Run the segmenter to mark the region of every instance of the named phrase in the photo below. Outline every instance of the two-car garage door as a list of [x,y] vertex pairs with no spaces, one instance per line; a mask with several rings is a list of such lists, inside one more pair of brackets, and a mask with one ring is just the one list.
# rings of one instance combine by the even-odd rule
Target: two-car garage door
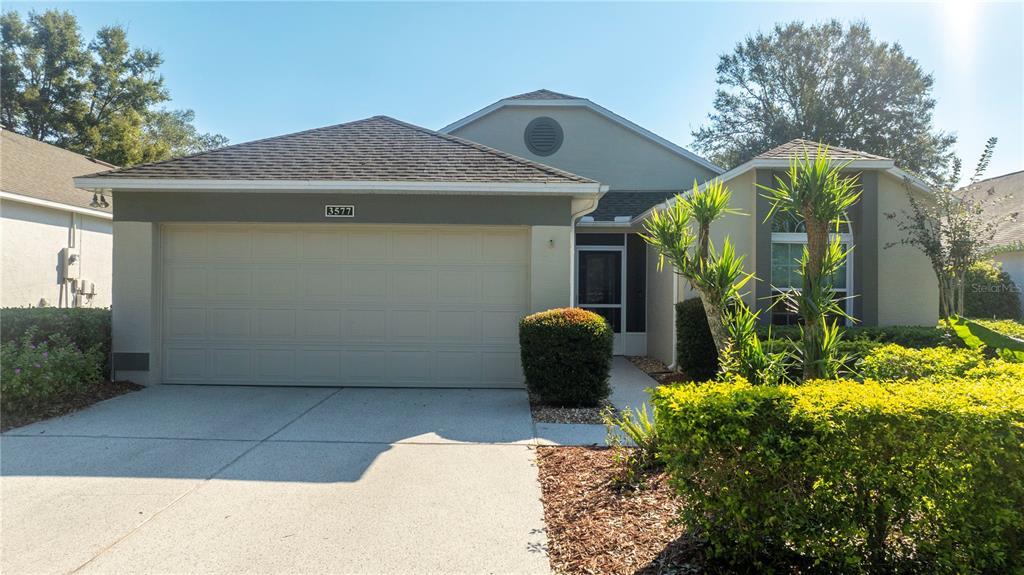
[[167,383],[493,387],[521,386],[522,382],[517,340],[517,320],[528,310],[530,242],[525,228],[449,226],[289,225],[164,225],[161,236],[163,257],[161,271],[163,381]]

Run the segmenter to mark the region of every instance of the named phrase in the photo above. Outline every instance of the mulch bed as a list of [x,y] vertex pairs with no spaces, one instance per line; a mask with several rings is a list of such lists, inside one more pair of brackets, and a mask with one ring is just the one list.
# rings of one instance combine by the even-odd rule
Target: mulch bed
[[131,392],[143,389],[143,386],[127,381],[118,381],[114,382],[105,382],[94,386],[78,394],[65,397],[40,410],[31,413],[3,414],[2,422],[0,422],[0,432],[27,425],[39,421],[68,414],[85,408],[98,402]]
[[683,373],[671,371],[664,363],[657,359],[645,356],[629,356],[628,360],[662,385],[692,381],[692,378]]
[[652,473],[638,490],[622,489],[616,480],[621,469],[614,459],[614,450],[607,448],[562,447],[539,447],[537,456],[543,494],[544,512],[549,542],[549,558],[554,572],[562,574],[640,574],[644,575],[698,573],[704,572],[701,547],[676,520],[678,516],[678,500],[668,485],[667,473]]
[[583,407],[579,408],[557,407],[542,404],[536,397],[530,394],[529,399],[531,412],[534,422],[547,423],[580,424],[603,424],[602,413],[609,408],[615,409],[608,400],[596,407]]

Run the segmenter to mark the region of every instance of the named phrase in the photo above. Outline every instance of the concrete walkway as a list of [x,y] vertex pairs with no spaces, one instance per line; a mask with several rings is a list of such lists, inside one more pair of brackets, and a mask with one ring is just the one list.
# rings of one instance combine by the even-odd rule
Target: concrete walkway
[[548,573],[543,515],[532,447],[535,439],[525,392],[513,390],[420,390],[159,386],[104,402],[73,415],[14,430],[0,437],[0,494],[3,503],[0,573],[35,573]]
[[[613,360],[611,376],[612,394],[610,398],[613,405],[621,411],[640,409],[643,404],[647,406],[648,412],[652,413],[649,393],[645,390],[657,386],[657,382],[624,357],[616,356]],[[605,425],[587,424],[570,424],[536,423],[538,444],[551,445],[606,445],[607,431]]]

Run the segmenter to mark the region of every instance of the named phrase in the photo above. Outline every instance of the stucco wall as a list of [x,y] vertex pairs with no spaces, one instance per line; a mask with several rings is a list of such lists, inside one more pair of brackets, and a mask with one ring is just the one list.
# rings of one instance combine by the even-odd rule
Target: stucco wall
[[[115,377],[127,379],[145,385],[156,382],[155,374],[159,373],[159,358],[156,352],[159,315],[156,289],[156,275],[158,251],[157,226],[151,223],[135,222],[114,222],[113,271],[114,269],[112,320]],[[149,354],[149,371],[126,371],[118,368],[118,354],[140,354]]]
[[905,236],[898,228],[897,221],[888,218],[886,214],[910,209],[903,182],[887,173],[880,173],[878,187],[878,317],[879,325],[934,325],[938,319],[938,289],[934,273],[926,256],[915,247],[899,245],[887,248],[888,244],[898,242]]
[[[69,245],[69,228],[73,219],[70,212],[3,199],[0,203],[0,252],[0,277],[0,305],[7,307],[37,306],[43,298],[52,306],[58,306],[60,292],[58,281],[59,276],[60,250]],[[70,277],[92,281],[95,285],[96,295],[91,298],[80,298],[81,307],[107,307],[111,306],[112,258],[112,225],[110,221],[75,213],[76,230],[74,240],[81,257],[77,270]]]
[[573,251],[572,242],[572,228],[568,225],[563,226],[533,226],[530,231],[531,245],[530,276],[530,311],[535,312],[558,307],[566,307],[571,305],[571,293],[570,289]]
[[675,321],[673,284],[677,277],[667,262],[662,270],[657,270],[658,256],[656,250],[648,246],[647,251],[647,354],[669,365],[675,362],[674,343],[674,327]]
[[1018,295],[1024,305],[1024,251],[1016,251],[1000,254],[994,257],[996,261],[1001,263],[1003,271],[1010,275],[1018,290]]
[[[610,186],[612,190],[674,190],[691,186],[694,178],[702,182],[714,175],[712,171],[590,110],[580,107],[504,107],[456,130],[452,134],[524,157],[594,179]],[[524,143],[524,131],[529,121],[541,116],[554,118],[563,128],[564,140],[559,150],[551,155],[542,157],[532,154]]]

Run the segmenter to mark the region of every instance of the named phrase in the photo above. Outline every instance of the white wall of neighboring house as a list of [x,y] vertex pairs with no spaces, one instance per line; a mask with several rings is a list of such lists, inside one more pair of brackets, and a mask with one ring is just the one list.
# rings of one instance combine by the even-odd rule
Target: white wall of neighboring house
[[[70,275],[74,279],[92,281],[95,285],[95,296],[79,298],[78,307],[109,307],[111,303],[112,261],[112,222],[108,219],[70,211],[7,199],[0,201],[0,307],[38,306],[43,298],[49,306],[59,306],[61,297],[60,274],[62,248],[72,246],[78,249],[81,259]],[[65,300],[62,306],[71,307]]]
[[1002,264],[1002,269],[1010,276],[1018,290],[1018,294],[1024,306],[1024,251],[1019,250],[998,254],[993,259]]

